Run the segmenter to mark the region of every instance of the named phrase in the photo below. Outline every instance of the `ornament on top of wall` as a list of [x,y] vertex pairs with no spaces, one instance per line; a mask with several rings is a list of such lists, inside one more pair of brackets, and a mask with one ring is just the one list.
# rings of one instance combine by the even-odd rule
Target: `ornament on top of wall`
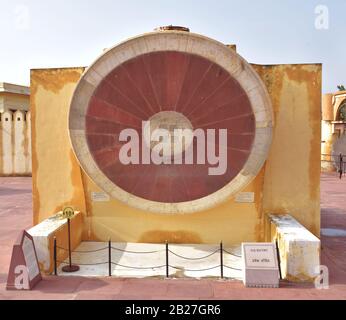
[[74,216],[75,212],[73,208],[74,207],[69,206],[68,207],[64,207],[62,213],[62,218],[64,219],[68,218],[72,218]]

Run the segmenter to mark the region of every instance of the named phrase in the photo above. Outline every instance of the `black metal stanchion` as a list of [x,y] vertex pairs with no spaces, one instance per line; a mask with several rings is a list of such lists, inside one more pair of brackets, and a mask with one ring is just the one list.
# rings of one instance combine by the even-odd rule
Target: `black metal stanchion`
[[343,170],[343,156],[340,152],[339,159],[339,176],[340,180],[342,178]]
[[220,245],[220,263],[221,279],[225,278],[224,277],[223,271],[223,243],[221,240]]
[[277,255],[278,265],[280,280],[282,280],[281,266],[281,262],[279,249],[278,242],[279,241],[275,240]]
[[54,250],[53,248],[54,252],[53,250],[54,258],[54,275],[57,276],[57,244],[56,237],[54,237]]
[[166,241],[166,277],[169,278],[169,252],[168,241]]
[[65,272],[69,273],[78,271],[80,269],[79,266],[75,265],[72,264],[71,246],[71,227],[70,218],[67,219],[68,225],[68,243],[69,261],[69,265],[64,266],[62,269]]
[[108,244],[108,248],[109,264],[109,275],[111,278],[112,274],[112,263],[111,248],[111,239],[109,239]]

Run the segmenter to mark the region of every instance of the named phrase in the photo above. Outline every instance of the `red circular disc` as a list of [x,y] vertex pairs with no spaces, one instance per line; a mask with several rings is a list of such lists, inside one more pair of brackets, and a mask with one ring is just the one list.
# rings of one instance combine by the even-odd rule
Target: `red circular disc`
[[[218,191],[226,185],[240,172],[248,158],[253,144],[255,133],[255,118],[248,96],[239,84],[228,72],[218,65],[198,55],[172,51],[164,51],[145,54],[127,61],[116,68],[103,79],[92,96],[86,113],[86,137],[90,152],[102,172],[116,185],[131,194],[149,200],[168,203],[177,203],[199,199]],[[119,150],[126,142],[119,142],[119,135],[122,130],[130,128],[135,129],[142,140],[142,121],[147,121],[156,115],[165,111],[172,111],[183,115],[191,124],[194,129],[227,129],[227,169],[223,175],[210,175],[208,169],[213,166],[206,161],[206,164],[169,164],[165,165],[145,164],[136,164],[124,165],[119,160]],[[193,143],[194,156],[197,149]]]

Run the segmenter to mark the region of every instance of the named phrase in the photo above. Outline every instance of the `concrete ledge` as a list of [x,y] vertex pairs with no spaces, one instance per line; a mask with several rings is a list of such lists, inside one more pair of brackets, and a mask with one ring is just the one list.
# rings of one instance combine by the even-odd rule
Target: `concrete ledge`
[[[33,237],[41,271],[45,274],[49,274],[53,272],[54,266],[53,254],[54,242],[54,236],[57,240],[57,246],[68,249],[68,234],[67,219],[61,219],[62,212],[60,212],[28,230],[28,233]],[[82,215],[80,212],[76,212],[74,216],[71,220],[71,246],[73,251],[81,243],[82,237]],[[58,261],[63,261],[68,257],[68,252],[64,250],[58,249],[57,252]]]
[[317,275],[315,268],[320,265],[320,240],[296,220],[288,214],[284,215],[269,214],[268,216],[270,225],[270,237],[272,241],[277,241],[280,255],[280,264],[282,276],[286,280],[298,282],[307,281],[312,282]]

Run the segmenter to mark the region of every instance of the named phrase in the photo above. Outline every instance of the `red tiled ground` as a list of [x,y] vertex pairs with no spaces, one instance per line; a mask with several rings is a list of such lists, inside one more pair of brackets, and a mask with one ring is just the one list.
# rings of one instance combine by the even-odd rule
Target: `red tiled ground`
[[[166,299],[170,300],[181,299],[320,299],[346,299],[346,237],[322,237],[322,264],[328,265],[330,276],[330,288],[326,290],[318,290],[309,284],[294,284],[282,283],[281,289],[247,289],[238,281],[174,279],[167,280],[151,279],[119,279],[115,278],[47,277],[30,292],[14,292],[6,291],[5,287],[12,246],[19,230],[30,227],[32,223],[31,184],[31,178],[0,178],[0,299],[61,299],[65,300],[74,299]],[[322,227],[346,229],[346,178],[339,180],[335,175],[323,174],[321,178],[321,187]]]

